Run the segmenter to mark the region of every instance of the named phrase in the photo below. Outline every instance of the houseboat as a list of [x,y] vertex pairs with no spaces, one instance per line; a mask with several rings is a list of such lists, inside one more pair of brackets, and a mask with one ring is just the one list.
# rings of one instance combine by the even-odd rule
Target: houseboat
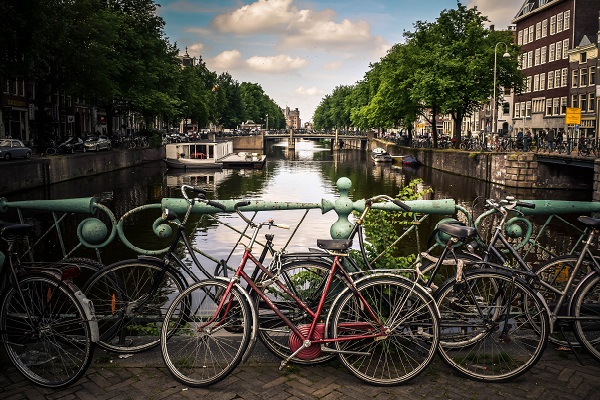
[[223,168],[222,159],[233,153],[233,141],[197,141],[199,142],[177,143],[166,144],[166,157],[164,160],[169,168],[182,169],[194,169],[198,168],[205,169],[211,169],[209,168],[219,169]]

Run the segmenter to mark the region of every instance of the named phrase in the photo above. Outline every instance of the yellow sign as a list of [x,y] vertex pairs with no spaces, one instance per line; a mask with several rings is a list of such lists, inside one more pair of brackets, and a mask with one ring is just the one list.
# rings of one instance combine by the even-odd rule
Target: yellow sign
[[570,125],[577,125],[581,124],[581,108],[566,108],[565,124]]

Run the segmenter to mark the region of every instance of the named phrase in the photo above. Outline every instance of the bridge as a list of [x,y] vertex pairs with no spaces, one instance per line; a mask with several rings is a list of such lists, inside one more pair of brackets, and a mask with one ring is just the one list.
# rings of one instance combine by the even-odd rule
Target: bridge
[[372,133],[353,131],[349,132],[345,131],[341,132],[337,130],[334,132],[311,132],[303,130],[296,130],[290,129],[289,132],[265,132],[263,137],[265,142],[269,140],[275,140],[288,139],[288,148],[294,148],[296,139],[318,140],[323,139],[330,139],[332,149],[340,149],[346,147],[358,148],[364,150],[368,148],[368,140],[373,137]]

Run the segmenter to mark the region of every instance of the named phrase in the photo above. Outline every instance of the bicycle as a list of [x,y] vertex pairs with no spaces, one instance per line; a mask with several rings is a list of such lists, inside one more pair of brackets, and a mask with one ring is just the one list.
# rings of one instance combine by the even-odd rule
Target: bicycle
[[66,387],[78,380],[85,372],[93,358],[94,344],[98,338],[98,330],[93,305],[71,281],[80,273],[77,265],[61,263],[22,263],[17,256],[17,248],[32,231],[33,226],[26,224],[16,224],[0,221],[0,236],[7,244],[8,255],[0,276],[5,286],[0,297],[0,341],[4,346],[9,359],[21,374],[34,383],[40,386],[54,389]]
[[[545,348],[550,330],[550,319],[545,302],[530,285],[529,281],[537,278],[533,272],[514,270],[486,260],[467,259],[455,253],[455,246],[468,244],[475,240],[478,229],[460,224],[442,223],[437,229],[449,237],[440,256],[436,258],[426,253],[421,255],[431,263],[417,266],[417,274],[427,288],[431,288],[440,312],[440,343],[438,353],[446,363],[464,376],[481,381],[504,382],[524,374],[539,360]],[[456,267],[455,275],[438,286],[438,276],[445,265]]]
[[[213,260],[217,263],[214,272],[208,271],[199,260],[193,245],[187,236],[186,224],[190,216],[195,203],[202,202],[222,210],[226,209],[222,204],[205,198],[205,190],[184,184],[181,188],[182,195],[187,203],[187,210],[182,220],[169,221],[177,226],[174,237],[163,257],[140,256],[136,259],[123,260],[105,267],[90,277],[84,286],[83,291],[94,303],[99,326],[100,338],[98,345],[107,350],[119,353],[132,353],[146,350],[158,345],[160,341],[160,327],[167,309],[175,297],[186,289],[189,283],[197,283],[203,278],[211,278],[220,274],[227,275],[228,268],[224,260]],[[316,260],[307,265],[303,266],[300,260],[314,257],[310,252],[303,255],[285,256],[278,256],[275,261],[282,265],[282,277],[308,271],[314,274],[321,274],[324,269],[323,263]],[[273,235],[268,233],[260,259],[261,263],[268,254],[275,254],[273,247]],[[192,266],[181,260],[181,245],[192,260]],[[202,276],[195,273],[191,267],[198,268]],[[289,262],[295,262],[294,267],[288,267]],[[245,205],[249,202],[240,202],[237,206]],[[189,197],[188,192],[193,193],[194,197]]]
[[[256,298],[282,320],[292,333],[289,337],[290,354],[281,362],[280,370],[295,358],[310,359],[318,357],[324,352],[335,353],[346,368],[358,378],[369,383],[383,385],[394,385],[410,380],[422,372],[433,359],[439,339],[438,313],[431,296],[413,280],[397,275],[378,273],[367,274],[356,280],[342,267],[352,243],[349,239],[319,240],[317,245],[334,258],[316,309],[312,308],[295,294],[297,287],[290,288],[277,277],[278,271],[266,268],[252,254],[252,248],[259,230],[264,226],[278,226],[271,220],[266,223],[253,224],[254,233],[232,278],[214,278],[193,284],[177,297],[170,306],[161,329],[161,351],[166,364],[172,374],[178,381],[193,387],[204,387],[222,380],[250,354],[259,325],[260,311],[247,290],[238,283],[246,282]],[[297,325],[280,309],[278,300],[295,303],[309,316],[311,322]],[[323,315],[323,308],[336,276],[347,286],[334,299],[327,315]],[[249,260],[264,274],[264,279],[256,282],[243,270]],[[285,294],[284,298],[275,297],[267,290],[274,285]],[[176,328],[177,334],[171,335]]]

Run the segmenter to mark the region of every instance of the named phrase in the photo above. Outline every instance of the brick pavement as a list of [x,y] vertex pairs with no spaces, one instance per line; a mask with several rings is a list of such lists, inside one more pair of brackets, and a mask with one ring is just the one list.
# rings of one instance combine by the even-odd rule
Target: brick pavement
[[586,355],[581,356],[585,364],[580,366],[573,353],[555,350],[553,346],[549,345],[540,362],[525,375],[509,383],[495,384],[476,382],[457,375],[438,358],[419,377],[401,386],[391,387],[381,387],[366,385],[355,378],[336,362],[320,366],[292,366],[283,371],[278,371],[278,361],[257,345],[255,352],[246,365],[237,368],[232,374],[219,383],[208,388],[189,388],[174,380],[162,362],[159,349],[122,359],[117,355],[97,350],[94,361],[83,378],[69,388],[55,391],[37,387],[27,381],[11,366],[7,366],[5,358],[0,366],[0,398],[4,400],[29,399],[67,400],[88,399],[104,400],[171,399],[209,398],[213,400],[252,399],[282,400],[287,399],[322,399],[326,400],[345,399],[413,399],[417,398],[450,399],[572,399],[600,399],[600,364]]

